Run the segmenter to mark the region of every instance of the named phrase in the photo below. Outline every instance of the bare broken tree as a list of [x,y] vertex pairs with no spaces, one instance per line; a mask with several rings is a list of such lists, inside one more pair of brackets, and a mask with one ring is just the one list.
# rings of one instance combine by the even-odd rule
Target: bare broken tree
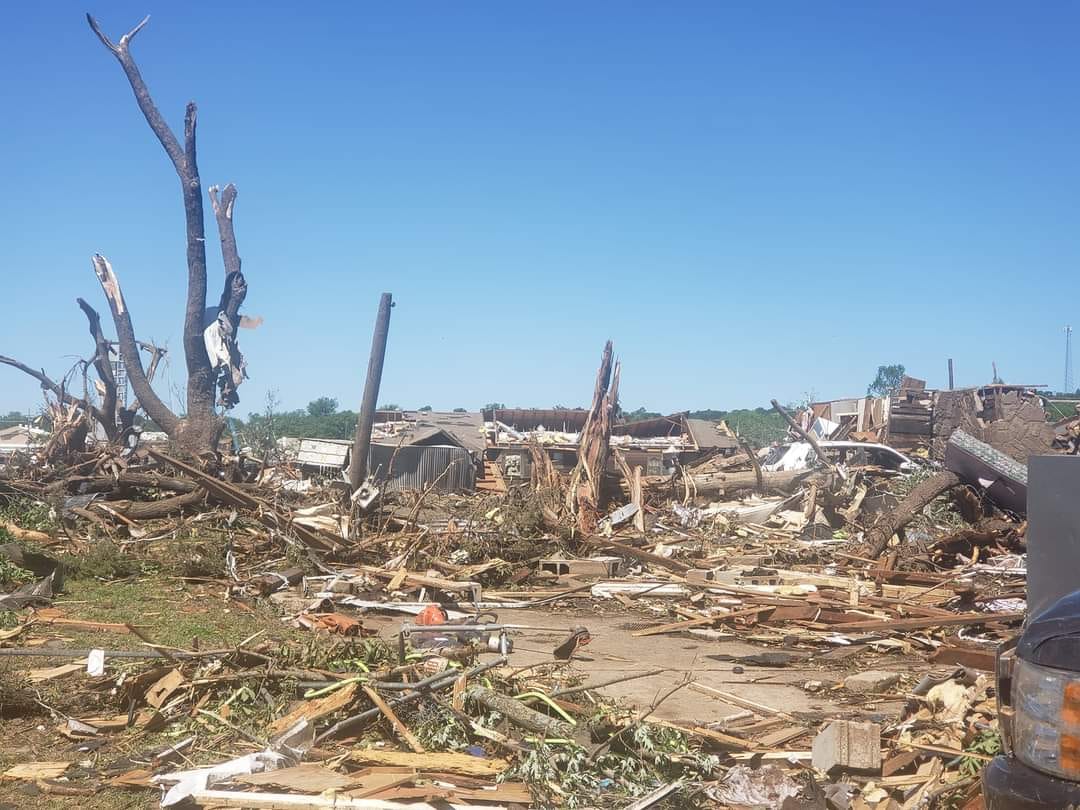
[[594,532],[600,517],[601,489],[603,475],[608,460],[611,432],[618,405],[618,394],[620,366],[613,358],[613,347],[610,339],[605,345],[596,380],[593,400],[580,435],[578,450],[578,462],[571,476],[566,498],[566,509],[576,517],[578,531],[586,536]]
[[[235,334],[241,323],[240,309],[247,292],[233,229],[233,214],[237,193],[234,185],[208,190],[219,231],[226,278],[217,308],[206,307],[207,277],[202,190],[196,155],[196,104],[188,102],[184,122],[184,139],[182,145],[157,108],[130,52],[131,42],[149,20],[148,16],[114,43],[103,32],[95,19],[88,14],[88,23],[101,42],[118,60],[131,86],[137,104],[172,163],[180,180],[186,220],[188,286],[184,320],[183,343],[187,374],[186,411],[178,417],[152,389],[153,373],[162,354],[154,347],[149,370],[144,369],[134,328],[116,273],[105,256],[95,254],[91,263],[107,300],[118,337],[119,353],[135,398],[151,419],[184,449],[199,455],[215,451],[225,421],[217,414],[215,389],[219,389],[221,405],[228,409],[237,403],[236,389],[246,376]],[[44,374],[8,357],[0,357],[0,361],[33,376],[64,405],[76,405],[101,424],[109,440],[121,439],[130,430],[136,409],[117,409],[117,388],[109,357],[111,345],[102,332],[99,314],[83,300],[79,299],[95,342],[95,355],[82,368],[94,367],[99,380],[99,405],[89,396],[75,397]]]

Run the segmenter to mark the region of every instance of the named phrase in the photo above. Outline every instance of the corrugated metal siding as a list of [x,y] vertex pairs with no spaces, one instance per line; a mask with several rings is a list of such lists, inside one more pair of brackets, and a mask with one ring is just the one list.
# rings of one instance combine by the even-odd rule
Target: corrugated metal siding
[[424,490],[438,480],[436,491],[443,492],[473,491],[475,487],[475,466],[469,452],[460,447],[442,446],[409,446],[371,445],[368,470],[375,472],[385,491]]
[[297,454],[297,462],[302,465],[321,467],[342,468],[345,464],[350,448],[350,443],[343,441],[325,440],[304,438],[299,440],[299,448]]

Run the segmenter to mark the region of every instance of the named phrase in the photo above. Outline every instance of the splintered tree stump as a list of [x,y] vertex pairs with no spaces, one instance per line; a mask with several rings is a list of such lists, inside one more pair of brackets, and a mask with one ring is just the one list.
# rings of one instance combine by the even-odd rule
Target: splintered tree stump
[[602,477],[608,461],[612,425],[617,407],[620,368],[613,358],[613,346],[611,341],[607,341],[603,351],[601,363],[597,374],[593,400],[580,435],[578,450],[578,461],[571,478],[567,493],[567,510],[576,517],[577,527],[580,533],[587,536],[595,531],[600,517]]
[[892,511],[882,515],[877,522],[867,531],[868,556],[876,559],[885,551],[892,536],[914,519],[920,511],[941,494],[962,484],[961,480],[954,472],[942,471],[918,484]]

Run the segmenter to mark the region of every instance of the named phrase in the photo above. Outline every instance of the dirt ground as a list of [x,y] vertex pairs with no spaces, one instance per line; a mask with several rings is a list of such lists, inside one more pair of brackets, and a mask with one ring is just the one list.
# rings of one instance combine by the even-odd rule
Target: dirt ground
[[[553,661],[552,651],[576,625],[589,629],[592,641],[577,654],[567,668],[584,683],[602,682],[638,673],[662,672],[605,688],[604,692],[642,710],[689,678],[700,686],[725,691],[796,717],[811,729],[820,718],[867,712],[867,703],[847,704],[837,684],[852,670],[873,668],[904,672],[903,658],[874,655],[867,660],[814,659],[787,667],[758,667],[722,659],[759,653],[764,648],[733,639],[711,640],[674,634],[634,637],[634,631],[671,620],[659,600],[632,613],[615,602],[579,600],[566,608],[499,609],[499,621],[547,629],[516,632],[510,666],[519,669]],[[106,622],[132,622],[156,642],[190,649],[196,642],[201,649],[234,646],[256,633],[266,640],[313,642],[312,632],[287,626],[270,605],[253,609],[223,599],[220,585],[190,583],[179,579],[149,576],[111,583],[82,580],[71,582],[55,604],[66,617]],[[109,736],[96,750],[80,750],[80,744],[63,738],[55,730],[57,724],[44,710],[0,721],[0,762],[2,766],[37,760],[71,760],[87,770],[106,768],[119,762],[138,768],[147,749],[176,742],[132,730]],[[0,810],[33,806],[41,808],[79,807],[111,809],[157,807],[157,791],[102,790],[91,795],[63,796],[42,794],[32,783],[0,784]],[[144,644],[133,635],[36,624],[20,638],[20,644],[81,649],[139,650]],[[667,697],[651,716],[681,725],[708,726],[740,711],[739,707],[685,686]],[[38,692],[43,705],[55,700],[74,716],[88,716],[108,703],[106,695],[89,695],[80,715],[78,701],[71,698],[81,690],[91,691],[85,675],[78,673],[61,682],[44,684]],[[20,672],[72,662],[72,657],[9,657],[0,659],[5,672]],[[369,614],[363,617],[364,624],[394,646],[403,615]],[[884,718],[896,716],[901,705],[884,701],[872,708]],[[810,738],[793,739],[792,750],[808,750]]]

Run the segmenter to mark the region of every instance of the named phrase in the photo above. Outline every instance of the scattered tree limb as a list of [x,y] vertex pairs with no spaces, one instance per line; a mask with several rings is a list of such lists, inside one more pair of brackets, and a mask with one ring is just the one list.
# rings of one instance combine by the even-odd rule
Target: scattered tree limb
[[35,379],[41,384],[42,388],[54,394],[62,404],[75,404],[88,410],[92,407],[83,399],[74,397],[61,386],[50,378],[42,371],[36,370],[10,357],[0,355],[0,364],[8,365],[19,370]]
[[869,546],[867,556],[874,559],[881,557],[893,535],[913,520],[918,513],[939,495],[954,487],[962,485],[962,481],[956,474],[948,471],[942,471],[916,485],[906,497],[892,511],[883,514],[875,524],[867,532],[866,539]]

